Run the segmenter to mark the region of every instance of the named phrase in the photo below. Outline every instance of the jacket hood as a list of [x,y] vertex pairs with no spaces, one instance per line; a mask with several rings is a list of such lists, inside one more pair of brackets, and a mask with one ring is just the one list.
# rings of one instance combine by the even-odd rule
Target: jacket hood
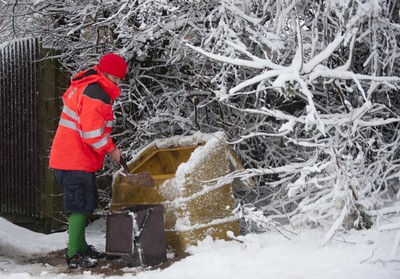
[[74,76],[71,82],[71,86],[78,87],[85,86],[92,83],[99,83],[100,85],[111,98],[113,101],[120,96],[121,92],[119,87],[111,81],[99,70],[97,66],[93,66],[95,67],[92,69],[86,70],[79,73]]

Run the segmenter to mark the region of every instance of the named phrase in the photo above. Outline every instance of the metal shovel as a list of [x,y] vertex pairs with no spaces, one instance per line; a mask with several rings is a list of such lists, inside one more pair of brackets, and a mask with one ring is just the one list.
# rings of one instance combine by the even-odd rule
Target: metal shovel
[[122,155],[120,158],[120,163],[122,166],[124,170],[121,174],[132,183],[140,186],[149,187],[155,186],[155,182],[153,178],[149,172],[138,173],[136,174],[131,174],[127,165],[125,158]]

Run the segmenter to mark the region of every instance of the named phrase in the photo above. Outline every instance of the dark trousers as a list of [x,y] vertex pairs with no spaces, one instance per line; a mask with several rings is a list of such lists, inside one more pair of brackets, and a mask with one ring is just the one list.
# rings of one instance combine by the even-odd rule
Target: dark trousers
[[64,193],[64,204],[65,210],[67,214],[74,213],[81,213],[87,215],[92,214],[94,210],[98,204],[98,191],[96,183],[96,178],[95,173],[91,172],[80,171],[74,170],[54,170],[55,176],[59,184],[62,188]]

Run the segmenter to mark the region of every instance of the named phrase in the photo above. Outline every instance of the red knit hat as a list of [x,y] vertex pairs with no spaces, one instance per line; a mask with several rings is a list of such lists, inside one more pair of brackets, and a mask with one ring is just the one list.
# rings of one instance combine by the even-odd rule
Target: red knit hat
[[98,66],[99,69],[104,72],[108,74],[110,74],[117,77],[121,79],[124,79],[128,65],[127,64],[121,56],[114,54],[105,54],[100,60]]

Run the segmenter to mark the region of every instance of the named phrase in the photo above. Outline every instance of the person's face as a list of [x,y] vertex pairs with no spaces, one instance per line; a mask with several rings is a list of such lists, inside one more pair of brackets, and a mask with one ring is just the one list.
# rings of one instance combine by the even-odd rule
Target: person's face
[[115,76],[110,74],[104,73],[105,76],[111,81],[118,86],[119,86],[120,82],[121,84],[121,79]]

